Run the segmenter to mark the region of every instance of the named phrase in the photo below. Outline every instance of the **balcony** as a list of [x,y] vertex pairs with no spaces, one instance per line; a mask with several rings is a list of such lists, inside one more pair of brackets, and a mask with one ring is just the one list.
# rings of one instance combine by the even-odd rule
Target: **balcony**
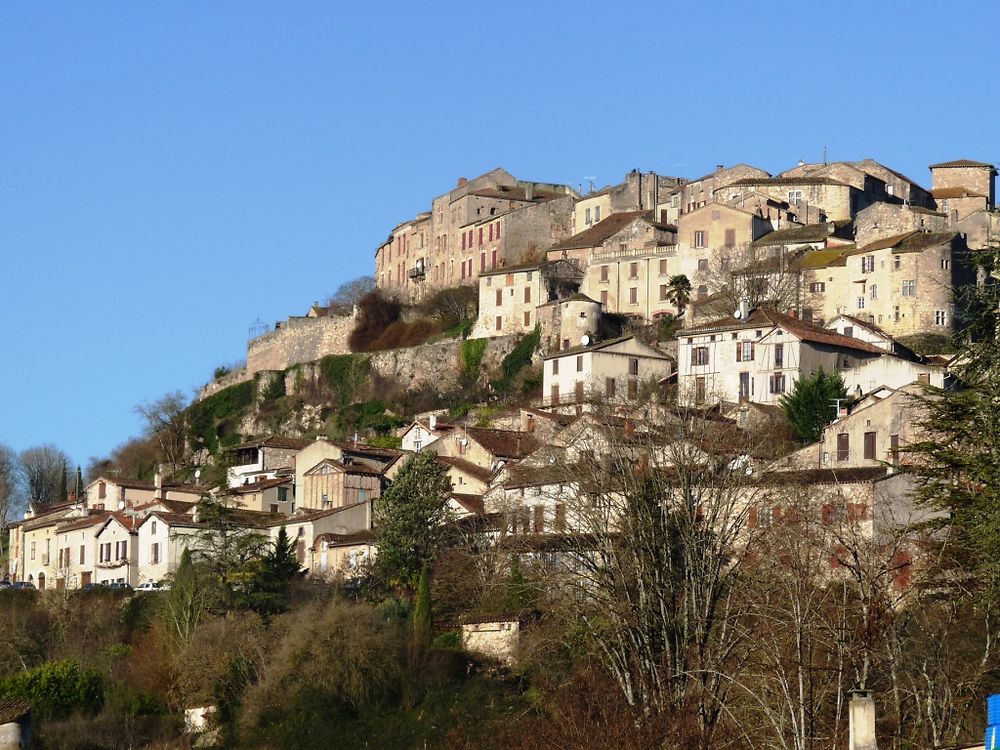
[[422,280],[426,274],[423,258],[416,261],[416,262],[414,267],[407,272],[408,278],[416,280]]
[[677,245],[664,245],[653,247],[642,247],[614,250],[602,252],[595,252],[591,254],[590,261],[595,262],[623,259],[623,258],[657,256],[675,256],[677,253]]

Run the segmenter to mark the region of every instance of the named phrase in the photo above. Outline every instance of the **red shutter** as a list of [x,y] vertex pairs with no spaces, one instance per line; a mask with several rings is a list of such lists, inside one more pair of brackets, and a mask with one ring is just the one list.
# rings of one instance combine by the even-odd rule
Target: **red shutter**
[[752,529],[757,526],[758,517],[758,512],[756,507],[750,507],[748,515],[747,524],[748,528]]

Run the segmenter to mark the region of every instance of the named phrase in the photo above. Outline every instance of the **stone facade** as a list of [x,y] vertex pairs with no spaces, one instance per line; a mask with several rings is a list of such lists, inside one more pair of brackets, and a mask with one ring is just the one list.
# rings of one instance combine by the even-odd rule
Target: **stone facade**
[[939,232],[947,229],[948,221],[946,214],[918,206],[877,202],[857,213],[854,220],[855,240],[858,246],[863,246],[880,239],[913,231],[932,232]]
[[327,355],[349,353],[348,338],[355,325],[354,316],[331,316],[307,317],[291,317],[286,321],[277,325],[274,330],[251,340],[248,345],[246,373],[248,378],[261,371],[282,371],[293,365],[318,360]]

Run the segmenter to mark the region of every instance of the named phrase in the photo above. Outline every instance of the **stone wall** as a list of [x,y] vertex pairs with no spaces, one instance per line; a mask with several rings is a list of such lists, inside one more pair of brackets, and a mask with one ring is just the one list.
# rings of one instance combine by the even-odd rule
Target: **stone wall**
[[311,362],[328,355],[349,353],[347,339],[355,324],[354,316],[325,316],[321,317],[291,317],[271,331],[250,341],[247,350],[247,374],[250,378],[257,372],[266,370],[279,371],[296,364]]
[[231,371],[224,376],[213,381],[202,387],[199,393],[198,400],[206,398],[226,388],[246,381],[252,379],[253,374],[249,373],[245,367]]

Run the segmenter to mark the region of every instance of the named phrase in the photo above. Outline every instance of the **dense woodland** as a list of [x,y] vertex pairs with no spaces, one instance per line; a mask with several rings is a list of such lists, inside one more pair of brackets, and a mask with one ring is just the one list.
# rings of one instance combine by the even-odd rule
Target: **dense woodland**
[[[744,498],[756,489],[740,464],[697,460],[692,448],[732,452],[731,437],[692,413],[617,443],[574,470],[580,493],[576,514],[587,531],[540,554],[519,549],[513,540],[448,520],[440,506],[448,481],[430,453],[413,456],[378,504],[378,562],[359,579],[330,584],[301,576],[287,538],[265,548],[243,533],[227,507],[207,501],[204,510],[212,520],[211,553],[185,557],[169,591],[138,595],[109,591],[61,592],[0,591],[0,696],[26,698],[34,707],[40,748],[184,747],[182,709],[210,703],[217,706],[217,743],[228,747],[515,748],[772,748],[804,750],[846,748],[848,693],[855,688],[875,691],[881,748],[940,747],[982,739],[985,695],[999,687],[995,610],[1000,591],[999,436],[997,287],[986,285],[969,294],[970,319],[955,343],[963,354],[960,390],[925,393],[927,442],[912,447],[910,466],[920,480],[920,501],[939,513],[923,526],[867,536],[847,519],[838,526],[822,516],[822,497],[791,487],[774,524],[750,524]],[[142,474],[161,462],[183,477],[194,454],[221,456],[254,392],[189,405],[176,396],[145,406],[150,431],[89,468]],[[325,363],[329,377],[311,397],[328,405],[326,428],[386,435],[420,404],[392,392],[373,406],[360,355]],[[465,619],[501,612],[517,614],[525,628],[513,667],[464,652],[457,626]],[[515,402],[534,388],[528,339],[486,391],[491,399]],[[457,413],[485,396],[471,346],[467,391],[450,395]],[[58,457],[54,493],[70,492],[76,470]],[[737,453],[757,456],[773,442],[773,435],[756,433]],[[919,564],[900,563],[902,548],[919,551]],[[605,533],[609,513],[624,520],[614,535]],[[371,329],[386,332],[395,321],[384,319]],[[276,391],[270,408],[287,408]],[[651,471],[659,459],[672,471]],[[651,460],[635,461],[637,447]]]

